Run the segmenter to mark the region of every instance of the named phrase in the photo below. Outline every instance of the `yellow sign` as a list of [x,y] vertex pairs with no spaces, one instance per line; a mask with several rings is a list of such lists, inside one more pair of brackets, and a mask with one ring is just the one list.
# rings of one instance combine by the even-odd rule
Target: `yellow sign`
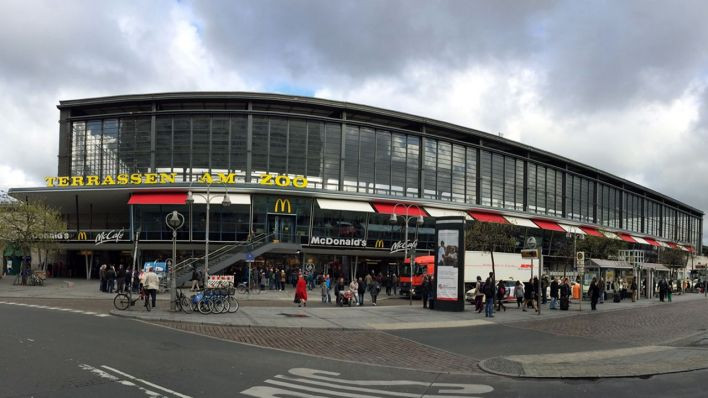
[[278,199],[275,204],[274,211],[277,213],[292,213],[291,203],[289,199]]
[[[176,182],[177,173],[133,173],[131,174],[119,174],[115,176],[108,175],[102,178],[99,176],[72,176],[44,177],[48,187],[102,186],[123,185],[141,185],[164,184],[171,184]],[[280,187],[285,187],[306,188],[308,184],[307,178],[303,176],[297,176],[291,177],[287,175],[277,175],[264,173],[258,176],[258,185],[274,185]],[[237,173],[216,173],[216,176],[206,172],[197,180],[199,183],[210,184],[216,182],[222,184],[236,184]]]
[[85,231],[81,231],[77,233],[77,240],[86,240],[88,239],[87,234]]
[[375,241],[375,248],[384,248],[384,241],[380,239]]

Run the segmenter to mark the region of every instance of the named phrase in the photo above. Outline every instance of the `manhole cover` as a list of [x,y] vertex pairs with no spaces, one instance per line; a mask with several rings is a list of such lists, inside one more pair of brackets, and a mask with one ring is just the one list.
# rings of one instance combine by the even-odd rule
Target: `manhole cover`
[[302,314],[295,314],[281,313],[277,315],[282,315],[288,317],[293,317],[302,318],[309,317],[308,315]]

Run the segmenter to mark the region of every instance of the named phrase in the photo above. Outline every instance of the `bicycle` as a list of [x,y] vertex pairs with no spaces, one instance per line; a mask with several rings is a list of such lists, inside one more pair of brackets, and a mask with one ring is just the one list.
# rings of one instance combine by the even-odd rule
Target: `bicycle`
[[183,294],[181,290],[178,289],[176,293],[175,307],[177,311],[186,312],[184,313],[188,314],[192,313],[194,309],[193,308],[190,298]]
[[132,298],[132,294],[130,295],[123,293],[118,293],[114,298],[113,303],[115,308],[119,310],[127,310],[130,306],[134,306],[137,301],[145,299],[145,306],[147,311],[151,311],[151,307],[147,296],[141,288],[140,294],[135,297],[135,299]]

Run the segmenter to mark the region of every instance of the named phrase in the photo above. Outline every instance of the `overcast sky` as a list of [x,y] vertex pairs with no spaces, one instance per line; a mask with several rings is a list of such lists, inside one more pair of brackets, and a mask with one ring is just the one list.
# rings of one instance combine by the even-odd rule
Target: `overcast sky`
[[133,93],[210,90],[279,92],[355,102],[412,113],[490,132],[586,163],[656,190],[698,208],[708,210],[708,22],[708,1],[331,1],[57,1],[3,0],[0,4],[0,154],[0,188],[43,185],[42,177],[57,174],[59,100]]

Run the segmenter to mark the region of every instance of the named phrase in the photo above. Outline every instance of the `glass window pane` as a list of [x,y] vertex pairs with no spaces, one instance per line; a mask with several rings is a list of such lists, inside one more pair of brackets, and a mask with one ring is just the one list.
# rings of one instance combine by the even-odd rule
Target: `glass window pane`
[[403,196],[406,179],[406,136],[401,134],[392,134],[391,159],[391,195],[398,196]]
[[406,196],[418,197],[419,191],[419,167],[420,145],[420,140],[417,136],[407,136],[407,147],[406,174],[407,172],[406,181]]
[[376,143],[375,136],[375,132],[369,128],[363,127],[360,129],[359,164],[359,171],[358,188],[359,192],[370,193],[374,193],[375,152],[375,147]]
[[341,124],[329,123],[326,126],[326,139],[324,157],[324,177],[325,189],[334,190],[339,190],[339,178],[341,155]]
[[452,146],[449,142],[439,141],[438,146],[437,173],[437,183],[438,199],[450,201],[451,200],[452,186]]
[[269,167],[268,171],[271,173],[284,174],[288,171],[286,167],[288,154],[287,147],[287,123],[286,119],[280,118],[270,118],[269,155]]
[[344,180],[343,185],[345,191],[357,192],[357,185],[359,161],[359,127],[348,125],[346,130],[345,139],[345,155],[343,175]]
[[384,131],[376,131],[376,156],[375,173],[376,193],[381,194],[388,195],[390,191],[390,175],[391,171],[390,167],[391,157],[391,134]]
[[429,138],[423,138],[424,151],[422,176],[423,190],[423,197],[429,199],[437,199],[437,184],[436,179],[437,175],[436,171],[437,163],[437,141]]

